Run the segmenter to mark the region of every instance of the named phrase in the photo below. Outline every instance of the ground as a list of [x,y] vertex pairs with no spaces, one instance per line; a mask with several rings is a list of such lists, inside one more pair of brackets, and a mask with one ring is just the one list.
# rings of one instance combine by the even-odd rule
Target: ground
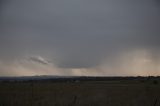
[[131,81],[121,81],[115,80],[117,81],[86,81],[64,82],[43,82],[39,81],[35,82],[1,82],[0,85],[0,106],[160,106],[160,84],[158,84],[158,81],[148,82],[133,80]]

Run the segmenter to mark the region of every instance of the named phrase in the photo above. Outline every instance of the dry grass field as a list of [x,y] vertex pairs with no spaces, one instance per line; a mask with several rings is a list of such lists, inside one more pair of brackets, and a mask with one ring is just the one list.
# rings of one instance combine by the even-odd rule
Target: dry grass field
[[81,82],[59,82],[61,83],[55,82],[15,82],[5,83],[7,82],[0,83],[0,106],[160,106],[160,85],[156,83],[146,83],[134,81],[85,81]]

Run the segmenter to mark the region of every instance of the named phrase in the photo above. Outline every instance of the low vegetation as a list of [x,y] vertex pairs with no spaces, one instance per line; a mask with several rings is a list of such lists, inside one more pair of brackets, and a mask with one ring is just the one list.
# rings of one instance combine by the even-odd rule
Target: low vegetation
[[128,80],[124,78],[115,80],[88,80],[84,81],[78,80],[62,82],[54,81],[14,81],[10,82],[2,81],[0,83],[0,106],[160,106],[160,89],[159,78],[143,78],[135,77],[137,78],[130,79]]

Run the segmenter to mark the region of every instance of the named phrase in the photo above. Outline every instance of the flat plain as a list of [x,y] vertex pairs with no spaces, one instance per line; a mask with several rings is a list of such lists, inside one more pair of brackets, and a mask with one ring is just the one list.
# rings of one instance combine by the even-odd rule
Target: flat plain
[[67,82],[41,81],[31,82],[33,81],[23,82],[24,81],[20,82],[19,81],[15,82],[0,82],[0,106],[160,106],[160,85],[157,80],[155,81],[150,81],[128,80],[121,80],[97,81],[93,80],[95,81],[77,81]]

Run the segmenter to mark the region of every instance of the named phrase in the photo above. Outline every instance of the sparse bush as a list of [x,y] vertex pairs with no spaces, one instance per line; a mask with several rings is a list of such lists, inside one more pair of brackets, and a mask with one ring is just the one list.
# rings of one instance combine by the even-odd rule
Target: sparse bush
[[158,84],[158,81],[157,80],[153,80],[153,84]]

